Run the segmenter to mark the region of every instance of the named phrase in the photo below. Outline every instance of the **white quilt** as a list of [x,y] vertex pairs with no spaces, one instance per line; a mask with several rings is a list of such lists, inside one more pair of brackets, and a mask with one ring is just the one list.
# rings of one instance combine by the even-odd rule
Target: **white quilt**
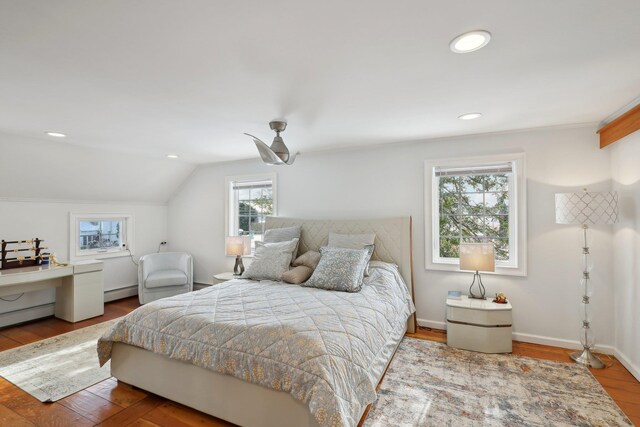
[[306,404],[321,426],[356,426],[362,409],[375,400],[377,382],[404,333],[407,319],[415,310],[409,293],[396,267],[390,264],[371,261],[370,274],[359,293],[336,292],[267,281],[234,280],[194,292],[155,301],[139,308],[123,318],[99,340],[98,349],[101,365],[110,359],[112,342],[123,342],[221,373],[229,375],[276,390],[285,391]]

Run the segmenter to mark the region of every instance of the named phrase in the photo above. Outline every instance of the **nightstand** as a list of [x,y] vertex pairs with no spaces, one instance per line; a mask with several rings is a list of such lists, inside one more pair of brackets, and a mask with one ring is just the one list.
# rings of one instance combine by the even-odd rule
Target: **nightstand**
[[488,300],[471,299],[464,295],[461,300],[447,299],[446,304],[447,336],[447,344],[452,347],[486,353],[512,353],[512,307],[510,303],[502,304],[494,303]]
[[226,272],[222,273],[219,273],[214,275],[214,282],[216,282],[220,283],[234,279],[238,278],[240,277],[233,274],[235,273],[231,272]]

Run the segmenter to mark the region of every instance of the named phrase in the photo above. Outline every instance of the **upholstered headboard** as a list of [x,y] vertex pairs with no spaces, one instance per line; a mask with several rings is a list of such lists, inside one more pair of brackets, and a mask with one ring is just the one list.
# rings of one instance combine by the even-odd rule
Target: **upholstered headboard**
[[[310,250],[319,251],[320,247],[327,244],[329,233],[333,232],[347,234],[376,233],[375,248],[372,259],[379,260],[396,264],[413,298],[412,222],[411,217],[405,217],[374,219],[348,220],[315,220],[278,217],[266,217],[265,229],[269,229],[296,226],[301,226],[301,236],[298,255]],[[409,318],[407,329],[410,332],[415,332],[415,314]]]

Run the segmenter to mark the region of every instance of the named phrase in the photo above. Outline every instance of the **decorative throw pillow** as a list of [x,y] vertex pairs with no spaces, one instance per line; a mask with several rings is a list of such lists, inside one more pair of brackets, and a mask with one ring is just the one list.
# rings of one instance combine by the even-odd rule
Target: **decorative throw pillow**
[[320,252],[310,250],[301,255],[293,261],[293,267],[300,266],[305,266],[314,270],[317,266],[320,260],[321,256]]
[[[274,243],[290,241],[295,238],[300,238],[301,234],[301,226],[294,226],[292,227],[278,228],[266,230],[264,235],[263,242],[266,243]],[[295,259],[297,257],[298,247],[297,245],[292,251],[292,259]]]
[[364,271],[369,261],[374,249],[372,244],[363,249],[354,249],[330,247],[325,247],[321,248],[321,259],[311,277],[303,286],[331,290],[350,292],[359,292],[362,286],[363,281]]
[[[327,246],[332,247],[336,247],[356,249],[360,249],[374,244],[376,235],[374,233],[356,234],[342,234],[330,232]],[[364,272],[364,276],[369,276],[368,265]]]
[[307,281],[312,274],[314,270],[312,268],[302,265],[296,267],[283,273],[282,278],[283,281],[288,283],[295,284],[299,284]]
[[292,252],[298,244],[298,237],[287,242],[269,243],[256,244],[256,248],[253,260],[246,269],[241,278],[260,280],[273,280],[280,281],[284,272],[288,271],[291,262]]

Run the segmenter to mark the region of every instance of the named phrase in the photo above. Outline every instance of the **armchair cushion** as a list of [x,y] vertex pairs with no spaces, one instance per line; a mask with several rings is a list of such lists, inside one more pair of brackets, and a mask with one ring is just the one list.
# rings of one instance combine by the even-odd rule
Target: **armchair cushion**
[[183,271],[176,269],[169,269],[167,270],[159,270],[149,273],[144,283],[145,288],[157,288],[169,286],[175,286],[186,285],[188,282],[188,277]]

